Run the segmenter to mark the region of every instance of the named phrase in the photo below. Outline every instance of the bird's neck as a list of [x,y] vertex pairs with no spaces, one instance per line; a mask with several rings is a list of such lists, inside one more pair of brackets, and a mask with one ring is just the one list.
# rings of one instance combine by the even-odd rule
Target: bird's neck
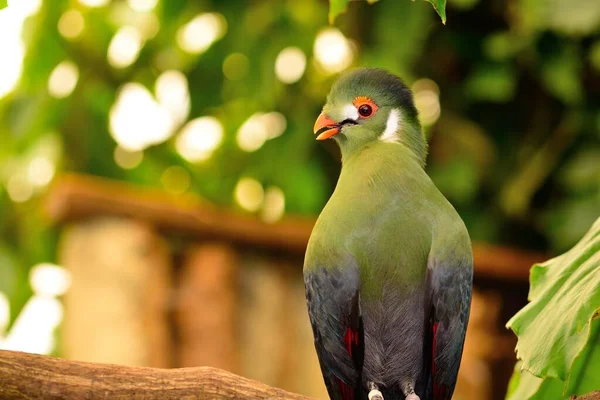
[[424,173],[421,159],[410,149],[400,142],[394,142],[374,141],[343,158],[341,180],[342,176],[347,180],[358,182],[357,177],[369,177],[376,176],[388,180],[397,181],[401,175],[407,174],[411,175]]
[[397,130],[391,133],[385,133],[379,138],[373,141],[361,143],[357,141],[343,140],[338,142],[342,156],[342,163],[346,163],[347,161],[365,151],[374,147],[380,148],[382,143],[392,143],[401,145],[406,150],[411,153],[409,157],[416,159],[417,163],[423,168],[425,167],[428,149],[427,142],[418,123],[409,122],[398,126]]

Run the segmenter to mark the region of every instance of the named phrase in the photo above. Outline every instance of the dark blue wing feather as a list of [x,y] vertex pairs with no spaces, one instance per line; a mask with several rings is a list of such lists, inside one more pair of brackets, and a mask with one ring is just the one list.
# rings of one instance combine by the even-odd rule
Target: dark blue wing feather
[[359,305],[359,279],[356,271],[349,269],[335,269],[317,268],[305,273],[305,284],[309,315],[315,341],[315,345],[321,368],[330,398],[334,400],[358,400],[361,391],[360,376],[364,355],[363,331]]
[[431,341],[431,376],[427,399],[440,400],[450,400],[454,391],[461,359],[470,309],[472,284],[472,258],[461,262],[449,263],[442,263],[431,265],[429,269],[431,288],[431,308],[429,329]]

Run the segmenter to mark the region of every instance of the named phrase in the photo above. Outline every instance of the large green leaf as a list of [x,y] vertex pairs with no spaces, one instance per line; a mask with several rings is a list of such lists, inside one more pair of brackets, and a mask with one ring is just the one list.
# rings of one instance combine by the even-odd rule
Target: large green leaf
[[0,10],[8,6],[7,0],[0,0]]
[[[527,398],[540,398],[537,393],[550,385],[556,393],[557,382],[560,382],[560,398],[574,394],[580,394],[600,388],[600,382],[591,377],[600,375],[600,342],[598,333],[600,322],[600,218],[578,244],[565,254],[533,267],[530,274],[531,286],[529,296],[530,303],[512,318],[507,325],[518,335],[517,356],[522,362],[521,367],[525,371],[518,386],[525,385],[529,387],[539,384],[536,395]],[[528,374],[545,381],[539,383]],[[524,386],[515,390],[525,390]]]
[[508,392],[506,398],[508,400],[562,400],[562,390],[564,383],[556,379],[551,378],[543,379],[537,377],[525,370],[521,371],[521,361],[515,366],[515,371],[509,385]]
[[[330,4],[329,19],[330,23],[334,23],[333,22],[337,16],[345,11],[350,0],[330,0]],[[423,0],[432,4],[434,8],[440,17],[443,23],[445,24],[446,20],[445,5],[446,7],[446,0]],[[374,3],[379,0],[366,0],[370,3]]]

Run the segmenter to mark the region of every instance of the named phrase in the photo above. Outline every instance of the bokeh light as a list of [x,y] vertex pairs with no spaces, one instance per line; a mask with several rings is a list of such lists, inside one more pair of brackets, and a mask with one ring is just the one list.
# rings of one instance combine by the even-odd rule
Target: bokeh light
[[332,74],[340,72],[349,67],[353,60],[354,56],[352,47],[350,41],[337,29],[332,27],[321,30],[316,38],[314,46],[314,55],[317,62],[324,72]]
[[124,68],[132,64],[136,60],[143,45],[143,40],[141,34],[136,28],[130,26],[126,26],[119,29],[110,42],[108,49],[107,57],[110,65],[116,68]]
[[150,11],[154,9],[158,1],[159,0],[127,0],[129,7],[133,10],[137,12],[146,12]]
[[255,151],[262,147],[267,140],[279,136],[285,131],[287,123],[285,117],[280,113],[274,111],[269,113],[256,113],[246,120],[238,130],[236,139],[239,147],[244,151],[251,152]]
[[265,222],[272,223],[277,221],[281,219],[284,214],[285,208],[285,199],[284,192],[279,188],[274,186],[270,186],[266,191],[264,197],[264,202],[263,207],[261,213],[261,217]]
[[236,202],[244,209],[251,212],[257,211],[260,207],[263,201],[264,195],[264,191],[261,183],[254,179],[245,177],[239,180],[234,193]]
[[161,182],[166,191],[171,194],[177,195],[185,193],[189,188],[191,183],[191,179],[189,174],[186,169],[180,166],[171,166],[164,171],[161,176]]
[[178,30],[177,35],[177,42],[180,48],[189,53],[198,54],[207,50],[214,42],[218,40],[226,33],[227,25],[225,18],[221,14],[215,13],[206,13],[197,16]]
[[79,4],[80,3],[85,6],[90,7],[102,7],[107,5],[110,1],[111,0],[79,0]]
[[16,172],[11,175],[8,179],[6,185],[6,189],[8,194],[12,201],[19,203],[25,202],[31,198],[34,192],[33,186],[24,173],[20,172]]
[[27,177],[29,182],[34,186],[39,187],[43,187],[49,184],[54,176],[55,172],[55,166],[53,162],[48,158],[43,156],[37,156],[30,161],[29,166],[27,170]]
[[109,113],[110,132],[121,148],[130,151],[140,151],[151,145],[162,143],[171,137],[173,133],[173,120],[168,110],[156,102],[151,93],[143,85],[136,83],[127,83],[120,90],[116,101]]
[[8,0],[7,3],[11,10],[15,11],[23,16],[27,16],[32,15],[38,12],[42,4],[42,0]]
[[249,61],[247,57],[243,54],[239,53],[233,53],[226,57],[223,63],[223,72],[226,78],[233,81],[242,79],[247,75],[249,67]]
[[61,303],[56,297],[64,294],[68,289],[71,283],[70,273],[63,267],[49,263],[40,263],[31,268],[29,275],[29,283],[35,294],[24,306],[5,339],[0,345],[1,349],[42,354],[49,354],[55,348],[55,339],[54,332],[63,319],[63,307]]
[[415,105],[419,113],[419,120],[423,126],[429,126],[435,123],[441,115],[441,109],[439,99],[439,89],[437,84],[432,80],[423,78],[418,80],[413,83],[412,88]]
[[287,47],[278,54],[275,64],[275,72],[278,79],[282,82],[288,84],[294,83],[301,79],[306,69],[306,57],[303,51],[296,47]]
[[50,95],[56,98],[64,98],[71,94],[77,84],[79,77],[79,71],[77,66],[72,61],[63,61],[55,67],[50,76],[48,83],[48,90]]
[[63,14],[59,20],[58,27],[60,34],[64,37],[68,39],[74,39],[78,37],[82,32],[85,26],[85,22],[83,17],[80,11],[75,9],[70,9]]
[[287,127],[287,121],[284,115],[278,112],[268,112],[260,116],[260,119],[266,128],[267,138],[270,139],[276,138],[284,133]]
[[22,30],[25,19],[38,11],[41,5],[41,0],[12,0],[8,2],[9,7],[0,12],[0,53],[2,57],[0,64],[0,99],[12,91],[16,86],[21,76],[23,59],[25,52],[25,46],[23,41]]
[[162,73],[155,82],[155,92],[158,103],[170,112],[175,125],[179,125],[186,120],[189,114],[191,105],[187,78],[183,73],[177,70],[169,70]]
[[29,278],[31,287],[37,295],[48,296],[60,296],[66,293],[71,283],[71,275],[65,268],[51,263],[42,263],[34,266],[30,271]]
[[1,345],[2,349],[7,350],[20,351],[37,354],[50,354],[55,346],[54,331],[63,319],[63,307],[59,300],[53,297],[46,296],[34,295],[24,306],[14,323],[10,331]]
[[223,128],[219,120],[213,117],[208,116],[194,119],[186,124],[177,138],[175,144],[177,150],[182,157],[188,161],[193,162],[198,162],[208,159],[221,142],[223,137]]
[[142,162],[143,158],[143,151],[130,151],[123,148],[119,146],[117,146],[114,151],[113,156],[114,162],[119,166],[124,169],[131,169],[135,168]]
[[237,143],[240,148],[245,151],[250,152],[258,150],[264,144],[267,139],[267,134],[265,126],[260,118],[260,114],[255,114],[242,124],[237,133]]

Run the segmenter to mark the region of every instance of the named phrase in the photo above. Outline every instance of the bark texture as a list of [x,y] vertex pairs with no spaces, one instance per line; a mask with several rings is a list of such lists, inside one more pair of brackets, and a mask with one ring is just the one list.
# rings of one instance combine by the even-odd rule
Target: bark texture
[[310,400],[310,398],[291,393],[214,368],[204,367],[173,369],[163,369],[119,366],[115,365],[62,360],[57,358],[10,351],[0,351],[0,399],[106,399],[117,400],[124,399],[167,400],[184,399],[188,400],[247,399]]

